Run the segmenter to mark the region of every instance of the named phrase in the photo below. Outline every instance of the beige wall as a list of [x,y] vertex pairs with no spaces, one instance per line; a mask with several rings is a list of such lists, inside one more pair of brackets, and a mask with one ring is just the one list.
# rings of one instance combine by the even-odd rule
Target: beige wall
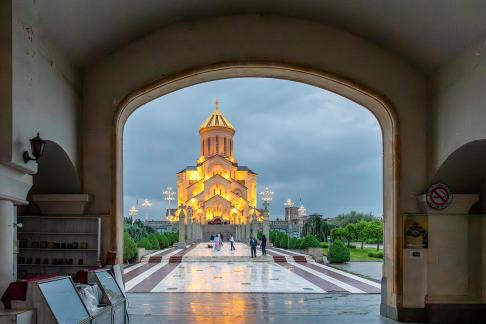
[[430,81],[431,114],[429,120],[429,175],[431,178],[448,156],[461,146],[471,141],[479,139],[486,139],[486,36],[481,41],[466,49],[463,53],[436,72]]
[[[28,140],[36,135],[37,130],[45,138],[58,143],[67,153],[76,166],[78,162],[78,133],[79,94],[76,89],[81,89],[81,82],[74,67],[49,39],[42,27],[37,15],[37,9],[35,0],[12,1],[9,20],[10,26],[2,19],[2,31],[8,31],[1,39],[2,45],[2,71],[0,79],[8,82],[8,86],[2,87],[2,102],[0,106],[2,121],[8,124],[1,128],[0,155],[1,163],[9,164],[30,173],[34,173],[37,169],[35,163],[25,164],[22,159],[22,152],[30,149]],[[9,70],[9,76],[2,73]],[[2,6],[8,6],[4,0]],[[11,30],[9,39],[7,34]],[[7,54],[11,50],[11,57]]]

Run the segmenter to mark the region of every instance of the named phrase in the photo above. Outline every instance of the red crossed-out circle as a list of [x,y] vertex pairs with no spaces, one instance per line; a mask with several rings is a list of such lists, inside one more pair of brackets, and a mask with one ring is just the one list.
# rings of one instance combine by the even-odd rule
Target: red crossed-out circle
[[444,209],[450,204],[452,196],[451,192],[447,186],[442,184],[436,184],[429,189],[427,193],[427,201],[430,207],[438,209]]

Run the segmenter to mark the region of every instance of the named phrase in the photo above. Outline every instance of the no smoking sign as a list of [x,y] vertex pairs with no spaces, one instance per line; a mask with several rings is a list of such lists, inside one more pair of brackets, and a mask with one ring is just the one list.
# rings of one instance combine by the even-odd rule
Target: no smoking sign
[[453,195],[449,188],[445,184],[439,183],[431,186],[428,190],[426,195],[426,199],[427,203],[431,208],[441,210],[446,208],[450,205],[452,201]]

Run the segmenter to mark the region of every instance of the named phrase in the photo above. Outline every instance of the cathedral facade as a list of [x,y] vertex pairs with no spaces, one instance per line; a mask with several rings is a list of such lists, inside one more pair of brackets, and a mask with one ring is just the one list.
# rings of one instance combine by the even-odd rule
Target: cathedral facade
[[240,166],[234,156],[233,138],[235,133],[235,128],[220,111],[218,101],[216,101],[215,111],[202,123],[199,129],[200,139],[200,155],[194,166],[188,166],[177,174],[177,186],[178,206],[190,206],[193,212],[191,217],[201,224],[245,224],[251,222],[251,217],[258,212],[256,208],[257,200],[257,175],[246,166]]

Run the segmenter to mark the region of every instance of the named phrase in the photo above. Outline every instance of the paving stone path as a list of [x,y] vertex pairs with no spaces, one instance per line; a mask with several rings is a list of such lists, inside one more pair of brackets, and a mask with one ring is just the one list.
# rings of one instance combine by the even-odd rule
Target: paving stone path
[[[207,243],[199,243],[185,249],[178,249],[172,248],[153,253],[157,258],[149,258],[157,262],[143,262],[124,269],[126,289],[129,293],[167,292],[188,293],[286,293],[317,294],[340,293],[355,294],[380,293],[380,284],[341,270],[306,260],[302,254],[275,248],[268,249],[268,257],[262,257],[259,250],[257,259],[249,259],[250,252],[249,247],[242,243],[236,243],[236,251],[229,251],[230,243],[225,243],[221,251],[215,251],[207,247]],[[223,262],[213,262],[218,259]]]

